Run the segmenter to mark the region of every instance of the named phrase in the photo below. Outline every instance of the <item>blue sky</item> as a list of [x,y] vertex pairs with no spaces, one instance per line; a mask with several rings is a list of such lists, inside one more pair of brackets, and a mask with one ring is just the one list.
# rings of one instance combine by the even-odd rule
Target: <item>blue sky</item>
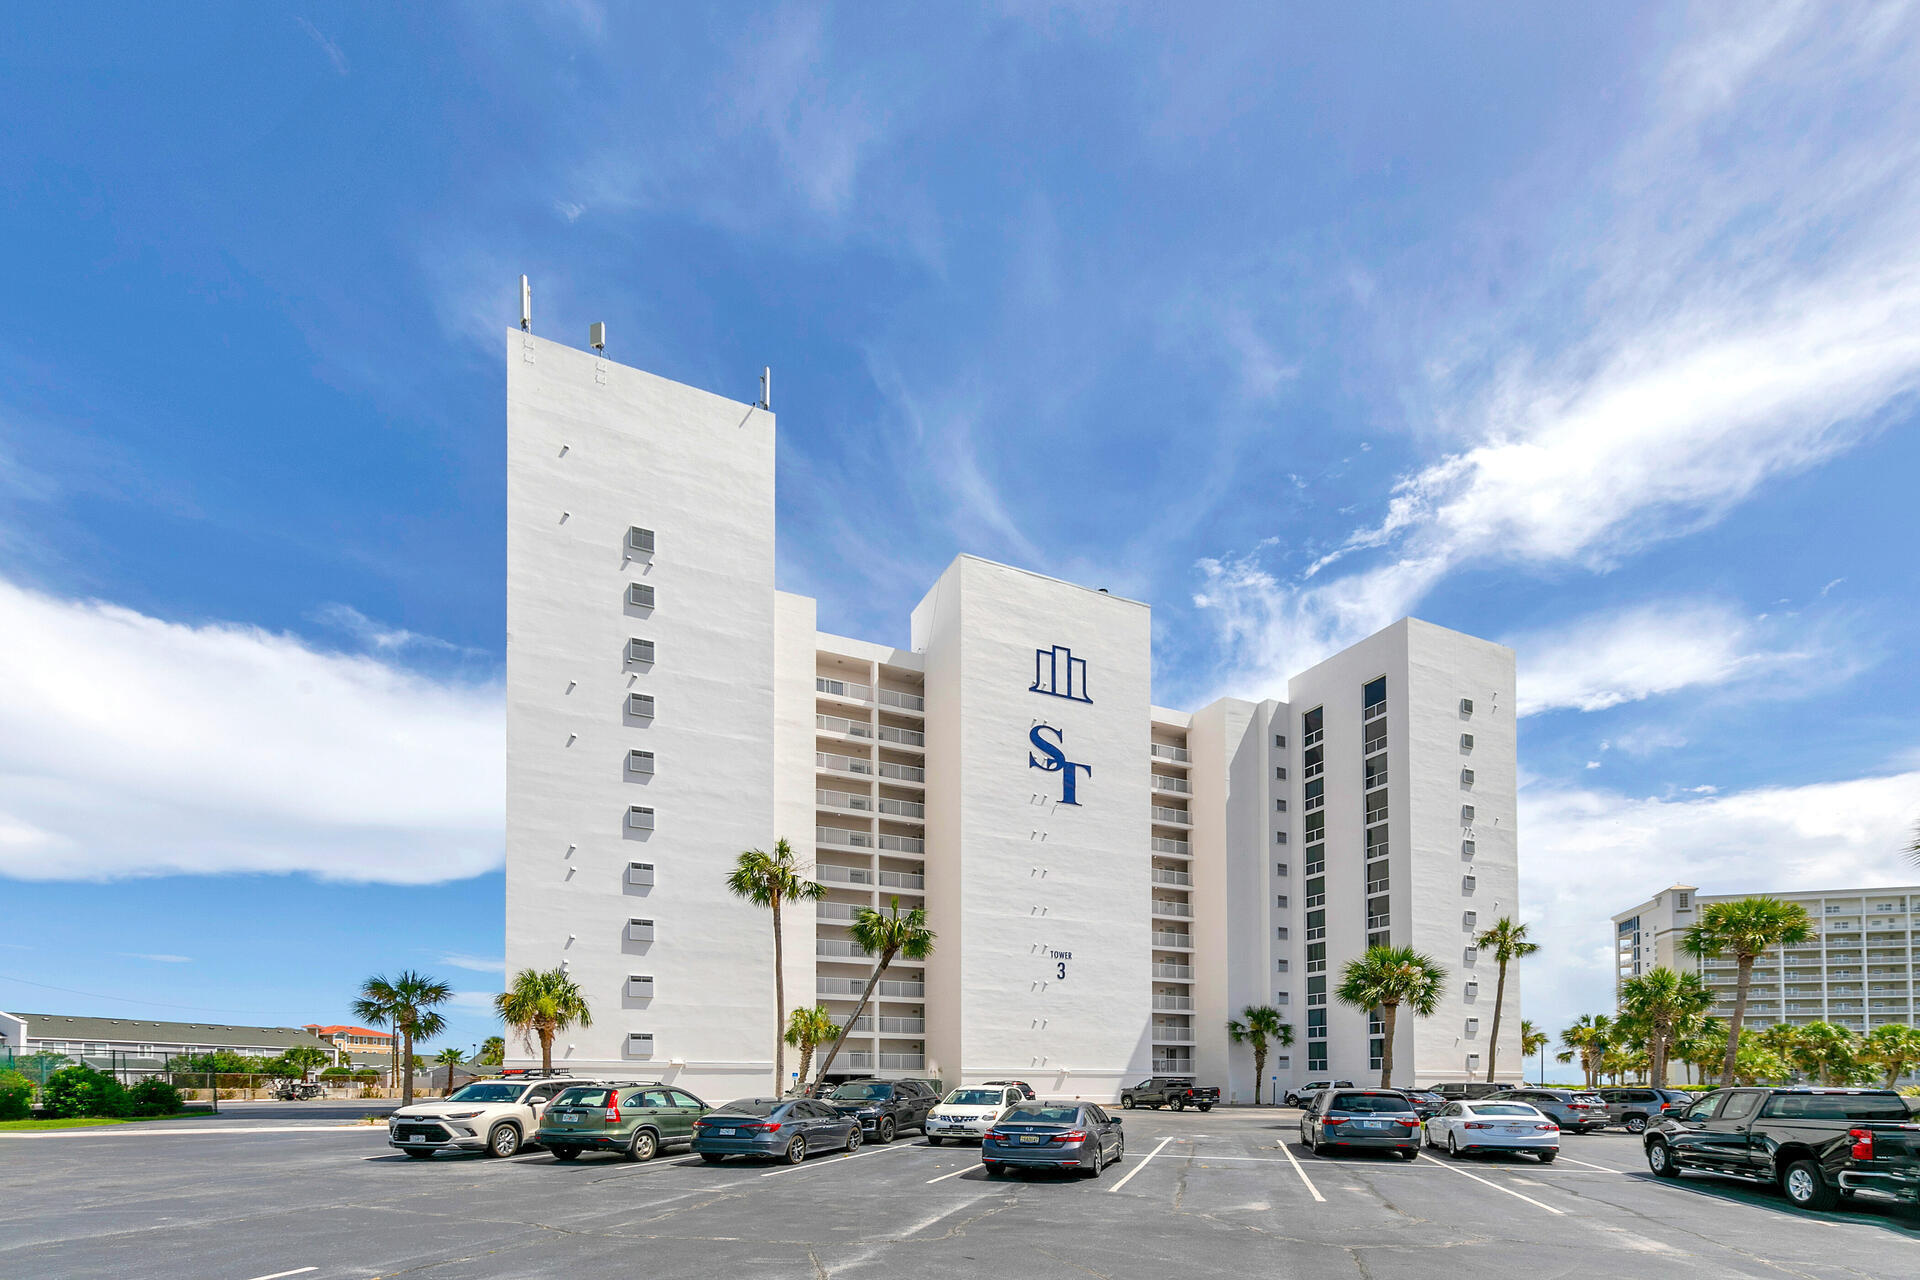
[[904,643],[908,608],[961,549],[1151,601],[1159,702],[1278,693],[1287,674],[1407,613],[1514,644],[1521,667],[1523,910],[1548,946],[1526,971],[1526,1013],[1555,1027],[1609,999],[1605,916],[1678,877],[1715,891],[1914,880],[1897,849],[1920,809],[1914,475],[1920,472],[1920,23],[1910,6],[1405,7],[1389,16],[1225,6],[1010,5],[876,22],[852,7],[606,7],[580,1],[420,12],[348,5],[21,10],[1,48],[0,233],[10,245],[0,387],[0,999],[13,1008],[244,1021],[338,1021],[365,974],[420,966],[461,990],[449,1039],[477,1041],[500,964],[503,403],[499,336],[530,273],[539,332],[577,343],[604,319],[614,358],[746,400],[770,363],[780,412],[780,585],[819,597],[823,628]]

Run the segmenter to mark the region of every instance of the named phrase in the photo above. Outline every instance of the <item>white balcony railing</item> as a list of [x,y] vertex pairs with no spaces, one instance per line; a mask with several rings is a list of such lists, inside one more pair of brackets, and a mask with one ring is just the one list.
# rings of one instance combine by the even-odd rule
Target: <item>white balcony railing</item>
[[884,1052],[878,1055],[880,1070],[924,1070],[924,1056],[920,1054],[894,1053]]
[[879,874],[879,883],[881,887],[888,887],[921,890],[925,888],[925,877],[921,874],[882,870]]
[[920,1035],[925,1033],[925,1019],[920,1017],[880,1016],[879,1021],[879,1032],[884,1035]]
[[826,715],[816,715],[816,725],[819,730],[851,737],[871,738],[875,736],[873,726],[867,722],[850,720],[846,718]]
[[877,732],[880,741],[916,748],[924,748],[925,735],[922,731],[896,728],[889,726],[881,726]]
[[1187,933],[1155,931],[1152,936],[1153,944],[1157,947],[1165,947],[1191,949],[1192,945],[1192,936]]
[[1189,996],[1155,995],[1153,999],[1153,1009],[1157,1011],[1190,1011],[1193,1007],[1193,999]]
[[847,848],[874,848],[874,837],[871,833],[827,826],[816,826],[816,844]]
[[1193,969],[1191,965],[1164,963],[1155,963],[1153,967],[1152,976],[1159,979],[1180,980],[1190,980],[1193,975]]
[[841,772],[871,775],[874,771],[874,765],[868,760],[836,753],[816,752],[816,768]]
[[872,702],[874,692],[872,686],[824,677],[816,677],[816,691],[835,697],[862,702]]
[[865,990],[865,980],[822,976],[816,978],[816,993],[825,996],[858,996]]
[[1150,755],[1155,758],[1180,763],[1186,763],[1190,761],[1190,754],[1187,748],[1165,744],[1153,743],[1150,747]]
[[921,767],[905,765],[882,761],[877,768],[880,777],[914,783],[925,783],[925,769]]
[[865,960],[872,960],[872,955],[853,942],[834,939],[816,939],[816,955],[831,957],[850,957]]
[[863,812],[871,812],[874,807],[874,801],[870,796],[834,790],[816,788],[816,806]]
[[889,998],[923,998],[925,994],[924,981],[884,980],[878,984],[878,995]]
[[1185,918],[1190,918],[1193,913],[1190,904],[1174,900],[1155,898],[1152,902],[1152,913],[1156,915]]
[[1188,1044],[1193,1043],[1195,1039],[1193,1029],[1186,1027],[1175,1027],[1156,1024],[1153,1029],[1152,1038],[1154,1042],[1165,1043]]
[[1182,794],[1191,794],[1192,790],[1191,784],[1187,779],[1153,772],[1151,776],[1153,790]]
[[1152,838],[1152,853],[1186,857],[1191,855],[1190,842],[1157,836]]
[[1191,886],[1193,877],[1187,872],[1155,867],[1152,871],[1152,881],[1157,883],[1180,886]]
[[848,1029],[852,1033],[870,1033],[873,1026],[873,1015],[863,1015],[849,1021],[841,1021],[841,1025]]
[[854,904],[821,900],[816,902],[816,919],[828,921],[850,921],[856,918],[860,907]]
[[883,689],[879,691],[878,699],[881,705],[917,712],[924,712],[925,700],[921,695]]
[[923,838],[882,834],[878,838],[878,848],[884,851],[923,855],[925,851],[925,842]]
[[1151,816],[1154,821],[1182,825],[1191,825],[1191,815],[1187,810],[1155,805],[1151,807]]
[[925,816],[925,807],[924,803],[882,797],[878,803],[878,811],[883,814],[919,820],[923,820]]
[[1184,1076],[1192,1074],[1192,1063],[1190,1059],[1174,1058],[1156,1058],[1151,1061],[1154,1074]]
[[831,864],[816,864],[815,878],[820,881],[843,884],[872,885],[874,873],[869,869],[843,867]]

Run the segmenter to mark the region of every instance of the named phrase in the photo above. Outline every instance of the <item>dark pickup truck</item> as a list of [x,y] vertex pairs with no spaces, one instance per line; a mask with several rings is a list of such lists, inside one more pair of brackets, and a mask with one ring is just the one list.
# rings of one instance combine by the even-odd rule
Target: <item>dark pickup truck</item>
[[1674,1109],[1649,1122],[1643,1140],[1648,1165],[1657,1176],[1671,1178],[1688,1169],[1778,1184],[1794,1205],[1819,1210],[1831,1208],[1838,1197],[1864,1189],[1890,1194],[1910,1202],[1920,1201],[1920,1128],[1902,1097],[1890,1090],[1818,1088],[1733,1088],[1710,1093],[1683,1110]]
[[1125,1110],[1140,1107],[1170,1107],[1177,1112],[1191,1106],[1203,1112],[1210,1111],[1219,1100],[1219,1089],[1215,1087],[1197,1087],[1189,1079],[1154,1076],[1121,1091],[1120,1104]]

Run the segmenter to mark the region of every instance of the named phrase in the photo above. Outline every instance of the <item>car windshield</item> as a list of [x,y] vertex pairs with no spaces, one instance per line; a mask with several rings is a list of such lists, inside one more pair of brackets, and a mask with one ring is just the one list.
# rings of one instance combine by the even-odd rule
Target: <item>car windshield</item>
[[883,1101],[893,1097],[893,1088],[890,1084],[876,1083],[852,1083],[840,1086],[830,1095],[832,1099],[842,1101]]
[[609,1098],[613,1091],[602,1087],[576,1087],[565,1091],[557,1097],[551,1105],[555,1107],[574,1106],[605,1107],[609,1105]]
[[1411,1110],[1411,1105],[1404,1096],[1396,1094],[1337,1094],[1332,1099],[1327,1109],[1331,1111],[1377,1113],[1403,1113]]
[[995,1106],[1000,1104],[1004,1096],[999,1089],[957,1089],[945,1099],[944,1105],[957,1106]]
[[1525,1104],[1513,1103],[1479,1103],[1470,1108],[1473,1114],[1487,1116],[1530,1116],[1536,1114],[1533,1108]]
[[1079,1119],[1079,1108],[1074,1106],[1025,1105],[1013,1108],[1004,1119],[1007,1123],[1075,1124]]
[[1770,1117],[1833,1120],[1906,1120],[1910,1117],[1904,1099],[1894,1095],[1782,1094],[1773,1096],[1767,1103],[1765,1114]]
[[464,1086],[446,1098],[450,1102],[491,1103],[516,1101],[526,1086],[520,1084],[496,1083],[474,1083]]
[[777,1107],[784,1105],[781,1100],[765,1098],[734,1100],[716,1109],[715,1115],[723,1114],[754,1117],[770,1116]]

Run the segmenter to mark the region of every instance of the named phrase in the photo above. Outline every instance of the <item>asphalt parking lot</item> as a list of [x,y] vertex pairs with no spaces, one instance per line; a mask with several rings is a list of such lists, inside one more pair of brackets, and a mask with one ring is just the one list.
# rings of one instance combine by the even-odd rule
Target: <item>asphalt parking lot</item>
[[1549,1168],[1523,1156],[1403,1161],[1371,1152],[1315,1158],[1298,1145],[1295,1111],[1126,1112],[1127,1158],[1096,1180],[1048,1173],[989,1180],[973,1147],[930,1147],[918,1135],[793,1167],[705,1163],[674,1152],[645,1165],[592,1157],[562,1165],[538,1150],[504,1161],[460,1154],[415,1162],[386,1147],[384,1127],[350,1124],[373,1107],[298,1105],[231,1110],[217,1122],[197,1120],[0,1140],[0,1276],[229,1280],[355,1277],[889,1277],[1013,1275],[1045,1278],[1294,1275],[1400,1280],[1584,1277],[1910,1277],[1920,1273],[1920,1215],[1863,1195],[1830,1215],[1798,1212],[1769,1190],[1697,1177],[1663,1184],[1646,1172],[1637,1138],[1617,1131],[1564,1138],[1561,1159]]

